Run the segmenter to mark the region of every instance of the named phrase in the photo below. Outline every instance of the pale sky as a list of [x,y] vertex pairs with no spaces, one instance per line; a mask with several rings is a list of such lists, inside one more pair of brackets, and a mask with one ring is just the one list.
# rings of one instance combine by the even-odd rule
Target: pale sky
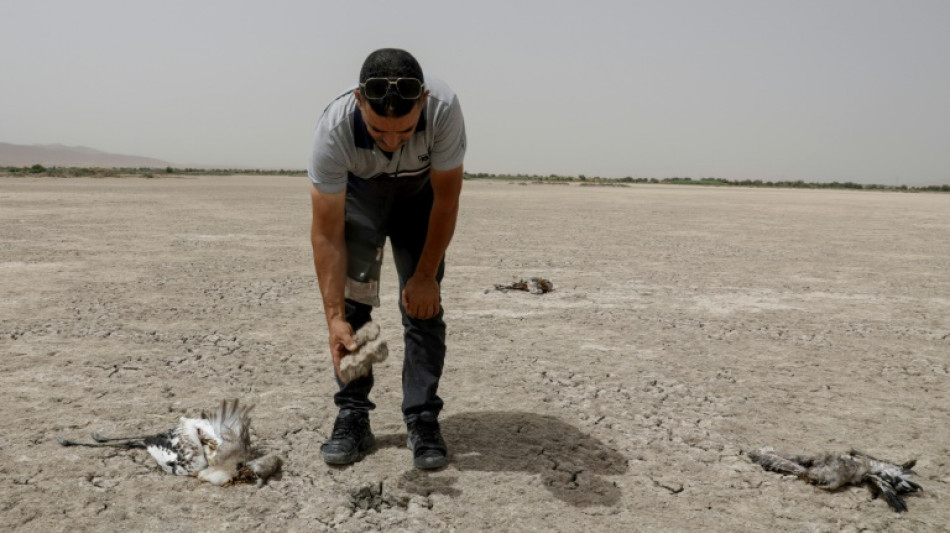
[[330,99],[355,82],[365,55],[378,47],[404,47],[418,58],[426,74],[446,80],[460,95],[470,143],[465,166],[471,172],[653,177],[677,176],[927,185],[950,182],[950,0],[556,1],[377,1],[105,0],[0,0],[0,143],[80,145],[111,152],[160,158],[176,164],[305,169],[314,122]]

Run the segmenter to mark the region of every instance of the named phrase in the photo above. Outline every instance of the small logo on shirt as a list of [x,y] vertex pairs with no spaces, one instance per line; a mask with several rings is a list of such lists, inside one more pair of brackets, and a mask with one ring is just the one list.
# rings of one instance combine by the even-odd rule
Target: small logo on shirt
[[430,154],[425,154],[417,156],[419,161],[424,163],[429,161],[430,156],[428,155]]

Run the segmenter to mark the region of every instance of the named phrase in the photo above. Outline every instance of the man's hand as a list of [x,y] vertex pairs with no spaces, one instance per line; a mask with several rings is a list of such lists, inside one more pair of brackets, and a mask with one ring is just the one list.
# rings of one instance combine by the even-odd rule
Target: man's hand
[[437,316],[441,308],[439,284],[434,277],[426,277],[417,274],[409,278],[402,294],[402,304],[409,316],[418,319],[429,319]]
[[351,325],[343,319],[337,319],[329,322],[329,342],[334,370],[337,376],[343,381],[340,371],[340,364],[343,357],[356,350],[358,346],[356,342],[353,338],[354,332]]

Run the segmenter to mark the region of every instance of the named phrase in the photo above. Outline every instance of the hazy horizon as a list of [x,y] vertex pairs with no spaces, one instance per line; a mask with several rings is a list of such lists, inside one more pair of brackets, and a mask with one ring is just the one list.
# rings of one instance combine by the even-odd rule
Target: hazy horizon
[[377,47],[407,48],[419,59],[426,74],[446,80],[460,96],[470,139],[466,167],[469,172],[650,177],[678,176],[917,185],[950,184],[950,68],[950,3],[941,1],[699,1],[485,2],[460,5],[430,1],[348,4],[292,0],[270,4],[242,1],[138,3],[104,0],[6,2],[0,51],[0,143],[59,144],[166,160],[180,165],[304,169],[314,125],[329,100],[355,81],[363,58]]

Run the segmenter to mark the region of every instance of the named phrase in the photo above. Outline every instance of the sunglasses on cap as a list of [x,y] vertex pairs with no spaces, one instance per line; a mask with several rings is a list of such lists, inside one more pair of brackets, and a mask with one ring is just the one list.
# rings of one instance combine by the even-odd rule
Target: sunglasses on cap
[[390,91],[390,87],[395,87],[395,93],[405,100],[417,100],[422,96],[424,84],[419,79],[413,78],[396,78],[392,79],[384,78],[370,78],[359,85],[365,97],[372,100],[376,100],[384,98]]

